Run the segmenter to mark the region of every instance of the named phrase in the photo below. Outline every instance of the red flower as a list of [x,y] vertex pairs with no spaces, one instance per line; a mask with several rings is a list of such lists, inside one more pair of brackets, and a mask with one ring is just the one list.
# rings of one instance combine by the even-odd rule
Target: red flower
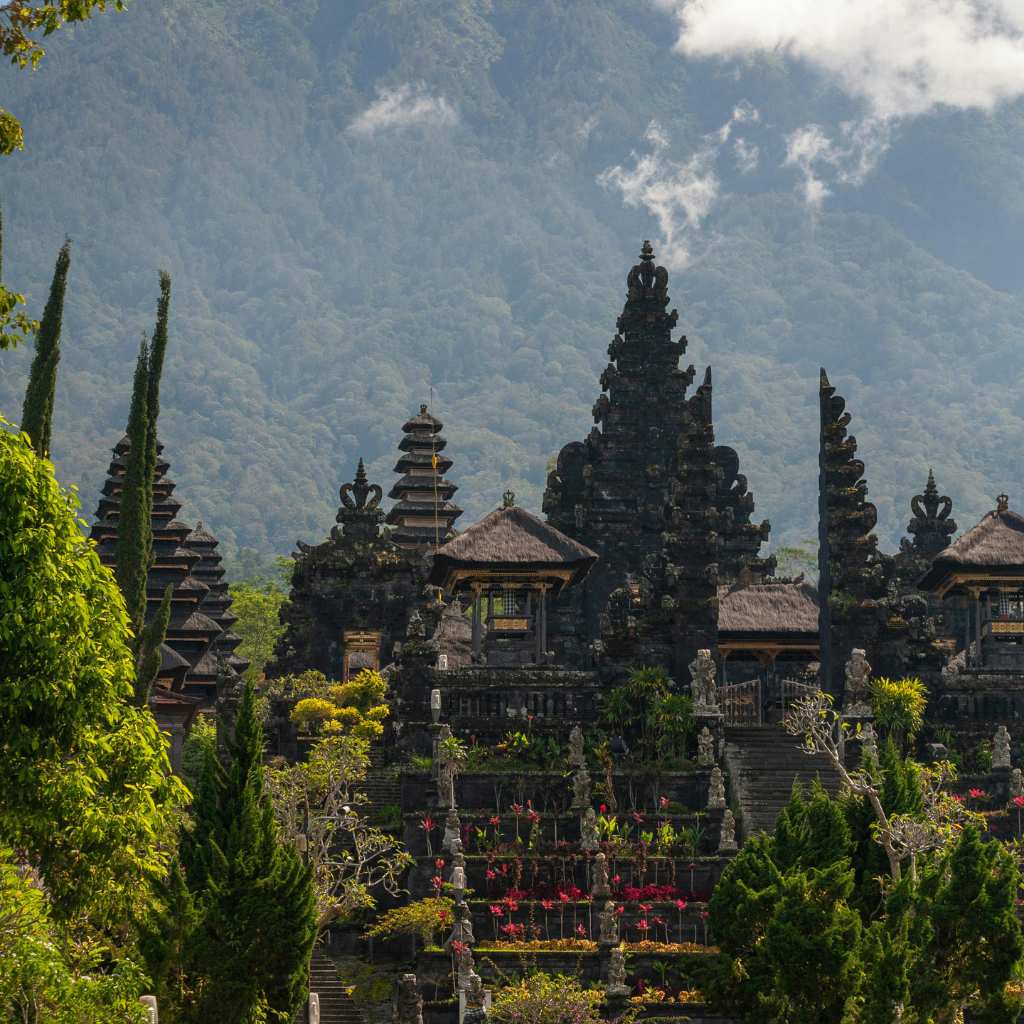
[[700,912],[700,916],[702,920],[707,920],[709,916],[709,912],[706,910],[704,910]]
[[445,924],[447,920],[449,915],[448,911],[444,909],[440,909],[438,912],[438,919],[441,925]]
[[614,913],[618,916],[624,915],[625,910],[624,905],[618,905],[615,909]]
[[986,792],[979,788],[971,788],[967,794],[973,799],[982,799],[986,797]]
[[497,826],[501,824],[501,819],[499,815],[493,815],[489,820],[489,824],[493,826]]
[[549,899],[541,900],[541,907],[546,911],[550,911],[554,905],[553,901]]
[[445,865],[445,862],[443,858],[436,858],[435,861],[435,868],[439,871],[443,869]]
[[622,879],[620,875],[616,874],[612,879],[612,884],[617,885],[621,883]]
[[650,926],[646,918],[642,918],[637,921],[636,926],[638,930],[646,932]]
[[634,811],[632,814],[633,819],[636,824],[640,824],[644,822],[645,819],[643,815],[638,812]]
[[951,798],[956,802],[962,804],[965,798],[962,794],[951,794]]
[[504,910],[502,906],[496,905],[490,905],[489,909],[491,914],[495,917],[499,917],[504,916]]
[[684,899],[676,899],[675,904],[676,908],[681,912],[685,910],[687,906],[687,901]]
[[652,908],[652,905],[648,903],[642,903],[638,906],[640,911],[645,914],[649,912]]
[[1024,808],[1024,795],[1018,795],[1013,798],[1013,805],[1019,809]]
[[420,823],[420,827],[426,831],[432,831],[435,826],[433,819],[428,815],[423,818]]
[[444,884],[443,877],[435,875],[431,880],[431,884],[436,892],[440,892],[443,888]]
[[454,954],[458,956],[464,953],[469,948],[466,943],[454,939],[451,944],[451,949]]
[[607,813],[607,806],[603,803],[599,805],[599,811],[602,815]]
[[570,900],[569,894],[565,891],[561,891],[557,894],[559,899],[563,904],[567,904]]
[[540,816],[535,810],[529,809],[528,815],[530,822],[535,824],[540,821]]
[[509,869],[509,865],[506,863],[502,863],[499,867],[499,871],[503,876],[508,874]]
[[488,868],[485,872],[485,876],[486,880],[491,881],[497,878],[497,874],[492,869]]
[[587,931],[583,923],[579,923],[576,928],[576,933],[581,939],[585,939],[587,936]]
[[522,805],[516,803],[512,803],[511,808],[512,812],[518,817],[522,814],[523,809]]

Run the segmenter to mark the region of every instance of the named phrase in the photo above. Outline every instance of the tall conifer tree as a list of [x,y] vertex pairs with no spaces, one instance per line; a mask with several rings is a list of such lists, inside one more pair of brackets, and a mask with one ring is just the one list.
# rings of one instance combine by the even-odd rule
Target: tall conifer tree
[[20,428],[28,434],[37,453],[45,457],[49,456],[55,390],[60,352],[60,341],[64,300],[70,260],[70,243],[66,240],[58,255],[48,300],[36,337],[35,352],[23,406]]
[[[146,930],[142,947],[162,1005],[167,1005],[171,1019],[190,1024],[248,1024],[256,1019],[289,1022],[305,997],[310,957],[316,934],[316,908],[310,869],[291,845],[282,840],[263,781],[263,728],[251,682],[246,688],[226,750],[226,765],[208,750],[198,796],[192,807],[195,827],[182,843],[182,870],[175,869],[158,895],[163,913]],[[195,921],[189,936],[181,935],[180,919]]]

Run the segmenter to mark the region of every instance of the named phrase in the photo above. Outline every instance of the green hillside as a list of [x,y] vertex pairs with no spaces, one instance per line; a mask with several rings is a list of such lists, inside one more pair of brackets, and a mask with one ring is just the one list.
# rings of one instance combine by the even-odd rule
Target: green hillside
[[[174,275],[171,347],[164,376],[161,432],[188,516],[208,523],[229,549],[286,552],[298,537],[318,541],[332,524],[339,487],[363,455],[375,479],[389,486],[400,424],[434,389],[468,522],[496,504],[507,485],[537,508],[547,461],[565,442],[585,436],[630,266],[644,237],[659,238],[658,222],[598,178],[611,167],[631,168],[652,149],[644,134],[655,118],[669,140],[662,157],[682,166],[744,99],[761,113],[743,132],[762,156],[754,173],[740,173],[726,148],[709,157],[721,194],[691,241],[691,265],[672,273],[670,290],[696,366],[713,364],[718,442],[734,444],[777,543],[813,534],[816,512],[817,370],[823,364],[849,403],[884,541],[894,545],[930,463],[966,527],[1004,490],[1021,506],[1019,441],[1024,425],[1024,268],[1014,244],[1024,231],[1024,104],[1006,107],[991,119],[950,113],[906,124],[864,187],[838,192],[818,211],[802,202],[793,168],[782,168],[784,134],[807,122],[836,123],[848,102],[827,86],[777,62],[748,63],[740,73],[672,54],[673,23],[645,0],[459,0],[435,5],[416,0],[136,0],[128,10],[54,37],[38,73],[5,72],[5,105],[25,121],[27,151],[0,161],[7,282],[41,310],[58,246],[67,234],[74,240],[52,451],[61,476],[80,485],[85,512],[92,512],[112,445],[124,427],[134,352],[156,309],[158,267]],[[389,90],[434,112],[431,123],[353,130]],[[31,352],[24,350],[0,358],[0,411],[17,418]]]

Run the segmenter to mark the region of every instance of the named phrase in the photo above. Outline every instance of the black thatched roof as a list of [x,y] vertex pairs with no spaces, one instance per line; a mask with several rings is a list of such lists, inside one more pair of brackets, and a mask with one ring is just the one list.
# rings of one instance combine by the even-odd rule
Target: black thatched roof
[[992,572],[1005,571],[1011,575],[1024,573],[1024,517],[1002,506],[998,509],[986,514],[981,521],[935,556],[932,566],[919,583],[920,588],[928,590],[938,586],[952,571],[977,569]]
[[573,568],[578,576],[582,576],[599,557],[594,551],[567,536],[524,509],[513,506],[495,510],[438,549],[435,554],[434,569],[431,575],[432,582],[439,582],[453,566],[488,568],[507,567],[514,569]]
[[818,591],[812,584],[802,581],[789,583],[768,583],[719,588],[719,633],[809,634],[818,632]]

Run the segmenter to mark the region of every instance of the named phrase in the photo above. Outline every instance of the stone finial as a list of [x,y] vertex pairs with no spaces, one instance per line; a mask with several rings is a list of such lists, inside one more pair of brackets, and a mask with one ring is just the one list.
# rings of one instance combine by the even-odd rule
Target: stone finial
[[585,767],[584,737],[579,724],[575,724],[570,732],[569,739],[569,746],[568,763],[575,768]]
[[615,903],[608,899],[599,913],[599,941],[601,945],[610,946],[617,946],[620,942],[618,919],[615,913]]
[[595,852],[599,849],[599,845],[596,820],[596,814],[592,806],[588,806],[585,811],[581,823],[581,849],[585,852],[591,853]]
[[712,770],[710,778],[709,785],[707,810],[725,809],[726,805],[726,799],[724,777],[720,768],[716,765]]
[[606,996],[610,999],[622,999],[628,997],[630,989],[626,981],[625,955],[622,948],[619,946],[611,950],[608,972],[608,980],[606,988]]
[[716,666],[709,649],[699,649],[695,659],[690,663],[689,668],[691,675],[691,691],[696,713],[717,710]]
[[735,818],[732,811],[727,807],[724,812],[721,826],[718,850],[719,854],[726,853],[735,852],[738,848],[735,836],[736,828]]
[[593,867],[593,876],[591,894],[595,900],[609,897],[611,893],[609,882],[609,874],[606,856],[603,852],[597,852]]
[[515,506],[515,494],[511,489],[507,489],[503,494],[503,502],[502,509],[508,509]]
[[1011,769],[1011,738],[1005,725],[1000,724],[996,731],[993,742],[992,769]]
[[393,1024],[423,1024],[423,1000],[417,989],[417,979],[415,974],[408,973],[402,975],[398,981],[396,988],[393,1007]]
[[431,689],[430,698],[430,707],[432,719],[434,724],[438,723],[440,718],[442,707],[442,697],[440,689]]
[[997,502],[996,513],[1003,513],[1009,511],[1009,498],[1007,494],[1004,493],[997,496]]
[[1011,799],[1018,796],[1024,796],[1024,775],[1020,768],[1013,768],[1010,773],[1009,788],[1009,795]]
[[708,727],[704,726],[698,735],[698,742],[697,763],[698,767],[711,767],[715,762],[714,739]]

